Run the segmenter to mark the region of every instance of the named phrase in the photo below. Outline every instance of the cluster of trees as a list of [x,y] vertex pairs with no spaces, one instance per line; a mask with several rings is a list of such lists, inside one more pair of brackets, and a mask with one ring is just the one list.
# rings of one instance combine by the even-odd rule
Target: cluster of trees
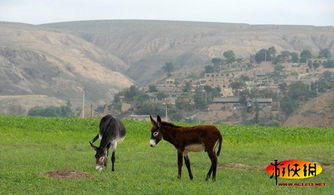
[[257,52],[254,57],[255,61],[258,63],[260,63],[264,61],[270,61],[274,64],[283,63],[283,62],[302,63],[306,63],[309,59],[313,58],[317,58],[328,59],[329,62],[331,57],[331,53],[328,48],[322,49],[319,52],[318,56],[316,56],[312,55],[311,51],[306,49],[302,50],[300,54],[296,52],[285,51],[281,51],[281,53],[277,55],[276,56],[277,52],[275,48],[276,47],[271,47],[267,49],[262,49]]
[[318,93],[323,93],[328,91],[329,90],[334,88],[334,74],[328,71],[327,71],[325,72],[324,72],[320,80],[315,82],[310,85],[307,85],[301,82],[292,83],[291,85],[287,86],[282,86],[281,90],[284,96],[281,98],[280,103],[282,109],[285,113],[287,117],[288,116],[292,113],[302,104],[318,95]]
[[[149,101],[149,96],[144,92],[137,88],[137,87],[133,85],[126,89],[125,89],[118,93],[114,95],[114,100],[111,108],[108,108],[119,112],[120,114],[122,104],[122,100],[121,97],[123,98],[123,102],[131,104],[133,107],[133,111],[137,114],[156,114],[163,115],[164,108],[163,104],[152,102]],[[158,92],[158,91],[155,85],[150,85],[149,88],[149,92],[154,93],[156,93],[160,98],[164,98],[165,94]]]
[[[121,105],[122,107],[121,97],[124,97],[124,101],[128,103],[130,103],[136,106],[139,105],[148,100],[149,96],[142,91],[140,90],[135,86],[133,85],[129,87],[114,95],[114,100],[112,105],[111,105],[113,109],[121,111]],[[154,90],[153,88],[152,90]],[[109,109],[111,109],[110,107]]]
[[[334,73],[327,71],[323,73],[323,74],[319,80],[315,82],[310,85],[305,84],[301,82],[296,82],[289,85],[282,83],[279,85],[280,93],[277,93],[269,89],[257,90],[256,89],[250,90],[246,89],[239,91],[239,100],[244,109],[243,115],[245,115],[244,118],[246,118],[247,112],[251,112],[256,111],[255,115],[253,119],[249,121],[245,120],[245,124],[254,124],[275,125],[279,125],[279,121],[285,119],[275,119],[271,121],[267,124],[268,121],[261,121],[259,118],[257,105],[253,105],[254,108],[250,110],[247,103],[247,99],[258,98],[256,97],[267,98],[272,98],[276,102],[280,102],[280,107],[284,114],[286,118],[296,110],[303,104],[307,101],[318,96],[319,93],[323,93],[328,91],[334,88]],[[239,78],[239,81],[233,83],[239,83],[239,88],[243,80]]]
[[39,106],[31,108],[28,112],[28,116],[36,116],[53,117],[73,117],[74,115],[71,106],[66,105],[68,106],[62,106],[58,107],[54,106],[44,107]]
[[255,57],[254,57],[256,62],[259,63],[260,63],[264,61],[271,61],[275,58],[276,54],[276,49],[273,47],[271,47],[267,49],[262,49],[258,51],[255,55]]
[[184,114],[190,111],[205,109],[212,102],[213,98],[219,96],[220,92],[220,88],[213,88],[209,86],[203,86],[205,87],[195,89],[194,93],[190,84],[186,84],[183,89],[183,94],[179,95],[176,99],[175,105],[167,105],[162,101],[168,97],[165,93],[158,91],[155,85],[149,85],[149,92],[155,94],[159,102],[153,102],[149,100],[149,96],[144,92],[140,90],[136,87],[132,86],[118,93],[114,97],[114,101],[110,109],[116,110],[120,113],[122,104],[121,97],[122,97],[124,102],[133,105],[133,112],[137,114],[158,114],[164,117],[165,113],[166,105],[168,108],[168,116],[173,120],[178,121],[182,119]]
[[223,53],[224,58],[212,58],[211,62],[212,64],[213,65],[209,65],[205,66],[205,68],[204,72],[206,73],[210,73],[215,72],[220,70],[220,66],[230,64],[236,61],[237,60],[235,55],[233,51],[232,50],[228,50]]
[[280,104],[282,111],[286,114],[284,115],[288,116],[292,113],[304,102],[316,96],[316,92],[309,87],[309,85],[307,85],[301,82],[297,82],[290,85],[289,85],[285,94],[280,100]]
[[[334,68],[334,60],[331,60],[331,51],[327,48],[320,50],[318,55],[313,55],[310,50],[305,49],[298,53],[299,52],[282,51],[278,54],[275,47],[271,47],[267,49],[262,49],[256,52],[255,56],[251,56],[251,61],[253,62],[260,63],[265,61],[268,62],[272,62],[273,64],[277,64],[286,62],[299,63],[307,63],[309,59],[314,58],[328,59],[321,64],[309,62],[310,68],[316,68],[322,65],[326,68]],[[205,66],[204,73],[208,73],[219,72],[221,65],[227,65],[239,60],[240,59],[236,59],[234,52],[231,50],[223,52],[224,58],[220,58],[216,57],[211,60],[212,65]]]

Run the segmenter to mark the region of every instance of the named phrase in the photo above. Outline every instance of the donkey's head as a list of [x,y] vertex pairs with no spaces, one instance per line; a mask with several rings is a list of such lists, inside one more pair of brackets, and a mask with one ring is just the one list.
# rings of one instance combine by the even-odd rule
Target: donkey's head
[[150,146],[152,147],[156,146],[161,140],[162,138],[161,128],[162,124],[161,123],[161,119],[159,115],[157,117],[157,121],[155,121],[150,115],[150,119],[153,126],[151,129],[151,133]]
[[103,148],[95,146],[90,142],[89,142],[91,146],[96,152],[95,156],[96,160],[96,169],[97,171],[101,171],[107,167],[107,149],[105,148]]

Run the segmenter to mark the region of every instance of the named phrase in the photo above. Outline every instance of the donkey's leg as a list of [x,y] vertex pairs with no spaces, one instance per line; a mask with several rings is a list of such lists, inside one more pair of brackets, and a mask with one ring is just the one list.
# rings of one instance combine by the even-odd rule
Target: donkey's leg
[[211,165],[209,170],[207,174],[206,181],[210,178],[212,171],[212,165]]
[[180,180],[181,176],[183,161],[183,157],[182,159],[183,154],[182,153],[184,152],[178,151],[177,155],[178,157],[178,177]]
[[192,181],[193,177],[191,170],[190,163],[190,162],[187,154],[185,154],[184,157],[185,163],[187,167],[189,176]]
[[117,142],[113,142],[115,143],[112,143],[111,148],[112,146],[112,154],[111,158],[112,164],[112,171],[115,171],[114,167],[115,161],[115,154],[117,146]]
[[98,134],[90,141],[93,143],[99,138],[99,134]]
[[115,159],[115,151],[112,151],[111,162],[112,160],[112,171],[115,171],[114,167]]
[[208,174],[209,176],[209,173],[211,174],[210,172],[212,171],[212,180],[215,180],[216,176],[217,162],[217,157],[215,152],[214,151],[213,149],[212,151],[208,152],[209,158],[210,156],[211,163],[211,167],[209,172]]

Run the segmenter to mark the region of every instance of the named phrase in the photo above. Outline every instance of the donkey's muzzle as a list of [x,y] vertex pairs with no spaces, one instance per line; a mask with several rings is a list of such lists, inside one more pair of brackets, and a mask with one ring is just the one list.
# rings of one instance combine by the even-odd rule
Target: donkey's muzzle
[[97,165],[96,168],[97,171],[101,171],[105,168],[103,166]]
[[153,139],[151,139],[150,142],[150,146],[153,147],[156,145],[156,141]]

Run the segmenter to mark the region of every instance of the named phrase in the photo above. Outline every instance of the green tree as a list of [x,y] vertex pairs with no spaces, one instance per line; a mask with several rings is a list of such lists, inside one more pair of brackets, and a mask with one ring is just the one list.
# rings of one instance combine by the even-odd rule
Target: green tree
[[149,92],[153,92],[151,93],[156,92],[158,91],[156,87],[157,86],[152,84],[150,85],[149,86]]
[[98,113],[103,113],[105,108],[105,105],[101,105],[97,106],[97,107],[94,111]]
[[147,115],[157,115],[164,116],[165,114],[165,106],[163,104],[159,103],[147,102],[143,102],[137,109],[136,114]]
[[157,98],[160,100],[162,100],[168,97],[164,92],[158,92],[157,94]]
[[287,97],[283,97],[285,98],[282,98],[280,102],[280,106],[283,111],[286,115],[287,116],[288,116],[295,111],[298,107],[298,101],[295,100]]
[[312,68],[316,69],[320,67],[321,65],[321,64],[317,62],[313,62],[312,64]]
[[193,108],[192,102],[191,98],[185,95],[181,95],[176,98],[175,105],[179,110],[186,111],[191,111]]
[[183,117],[182,112],[182,110],[180,110],[175,106],[170,106],[169,104],[168,111],[168,117],[173,121],[182,121]]
[[67,106],[62,106],[58,109],[60,109],[60,116],[65,117],[73,117],[74,115],[73,111],[72,111],[71,107]]
[[269,52],[265,49],[262,49],[256,53],[255,56],[255,61],[258,63],[260,63],[264,61],[267,61],[267,56],[268,58],[267,53]]
[[284,63],[285,61],[285,59],[283,55],[279,55],[277,56],[276,56],[274,60],[271,62],[274,64]]
[[291,57],[291,62],[296,63],[300,62],[299,61],[299,56],[298,58],[299,54],[296,52],[292,52],[290,53]]
[[217,66],[218,65],[222,65],[223,63],[223,59],[219,58],[212,58],[211,63],[212,61],[212,64]]
[[130,86],[130,88],[125,89],[119,94],[116,95],[123,95],[125,97],[125,101],[129,103],[133,102],[136,98],[138,101],[138,98],[142,100],[146,100],[147,99],[147,95],[143,92],[138,89],[135,85],[131,85],[133,86]]
[[40,106],[38,106],[31,108],[28,112],[28,116],[43,116],[44,108]]
[[220,96],[220,92],[221,92],[220,88],[216,87],[217,88],[213,88],[207,85],[205,86],[203,87],[205,88],[203,88],[206,94],[206,100],[208,103],[212,102],[212,101],[214,97],[218,97]]
[[226,62],[229,63],[233,63],[235,60],[235,55],[233,51],[231,50],[227,50],[229,51],[225,51],[223,54],[226,59]]
[[[277,56],[272,60],[274,64],[282,63],[287,62],[289,62],[292,56],[292,55],[296,55],[296,54],[293,54],[288,51],[283,51],[280,53],[281,54]],[[297,54],[297,58],[298,58],[298,54]]]
[[169,62],[165,63],[165,64],[162,68],[162,70],[166,73],[168,77],[170,77],[172,72],[174,71],[174,65],[170,62]]
[[290,98],[296,100],[307,100],[315,96],[315,94],[309,90],[309,86],[301,82],[296,82],[289,85],[287,95]]
[[239,81],[243,82],[247,81],[251,81],[250,80],[249,76],[242,75],[239,77]]
[[242,90],[239,94],[239,101],[241,105],[246,106],[247,106],[247,98],[250,97],[251,97],[251,95],[249,91],[250,90]]
[[271,47],[267,49],[262,49],[258,51],[255,55],[255,61],[258,63],[260,63],[264,61],[273,61],[271,60],[275,59],[276,55],[276,51],[275,47]]
[[282,72],[284,68],[284,66],[280,64],[274,66],[274,71],[277,72]]
[[207,96],[204,90],[203,91],[199,88],[198,87],[195,91],[195,93],[193,97],[194,103],[196,109],[204,109],[207,107],[208,101],[207,103],[207,99],[206,95]]
[[334,73],[333,73],[329,71],[325,71],[322,76],[322,77],[325,81],[332,82],[332,80],[334,77]]
[[287,93],[288,85],[287,84],[283,82],[284,83],[280,83],[279,86],[279,88],[282,94],[285,95]]
[[312,55],[310,51],[308,50],[303,50],[300,54],[300,62],[305,63],[306,63],[308,59],[312,58]]
[[286,51],[281,51],[281,54],[279,55],[281,55],[285,58],[289,58],[291,54],[290,52],[285,50]]
[[34,107],[29,110],[28,113],[29,116],[37,116],[54,117],[70,117],[74,116],[74,114],[69,106],[62,106],[58,107],[54,106],[45,107],[36,106],[38,107]]
[[331,57],[331,53],[329,49],[327,47],[326,49],[322,49],[320,50],[318,58],[325,58],[330,59]]
[[185,86],[183,88],[183,92],[190,92],[192,88],[192,86],[190,82],[185,82]]
[[334,60],[328,60],[324,62],[323,63],[324,68],[334,68]]
[[215,71],[214,66],[208,65],[204,67],[206,68],[205,69],[204,72],[207,73],[213,73]]
[[268,55],[270,60],[274,59],[276,56],[276,50],[274,46],[273,46],[269,48],[268,49]]
[[143,102],[148,101],[149,97],[148,95],[142,92],[141,93],[135,96],[133,102],[133,103],[137,105],[142,103]]
[[235,90],[238,89],[243,89],[241,88],[245,87],[245,83],[243,82],[233,81],[235,82],[230,83],[230,87]]

